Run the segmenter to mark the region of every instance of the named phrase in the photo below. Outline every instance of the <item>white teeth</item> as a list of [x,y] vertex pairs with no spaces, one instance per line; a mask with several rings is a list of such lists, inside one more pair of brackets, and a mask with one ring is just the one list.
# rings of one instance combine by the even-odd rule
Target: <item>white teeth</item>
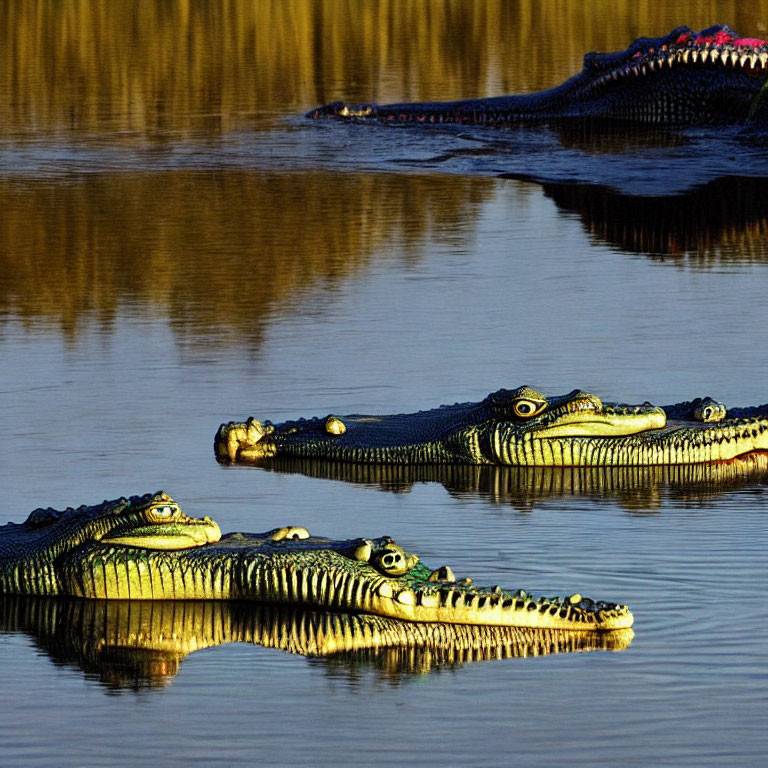
[[672,67],[672,65],[676,60],[675,54],[670,54],[667,59],[668,66]]
[[692,54],[691,53],[694,63],[697,62],[698,58],[699,55],[697,51],[693,51]]
[[[718,59],[720,55],[718,51],[715,49],[710,52],[711,54],[711,58],[713,63]],[[707,60],[704,57],[705,54],[702,54],[703,58],[703,60]]]
[[768,62],[768,52],[762,52],[759,54],[759,58],[761,65],[762,68],[766,67],[766,63]]
[[754,68],[758,58],[757,54],[753,53],[749,58],[750,62],[750,66]]
[[655,63],[652,59],[649,63],[649,66],[652,72],[655,68]]
[[739,58],[739,63],[743,68],[745,64],[749,57],[748,58],[747,54],[741,54],[743,55]]
[[438,606],[439,599],[437,593],[429,593],[427,594],[419,594],[419,601],[422,607],[431,608]]
[[396,596],[396,601],[404,605],[415,605],[415,593],[410,590],[405,590],[401,592]]
[[[708,50],[704,50],[701,54],[702,62],[706,62],[709,56],[709,52]],[[715,51],[713,51],[713,62],[715,58],[715,56],[718,53]]]
[[391,598],[393,594],[392,586],[387,582],[385,581],[381,583],[376,591],[377,595],[384,598]]
[[738,62],[739,58],[736,52],[734,50],[731,54],[730,58],[732,66],[736,66],[737,62]]
[[[687,49],[682,53],[684,63],[687,63],[691,52]],[[696,61],[695,57],[693,61]]]

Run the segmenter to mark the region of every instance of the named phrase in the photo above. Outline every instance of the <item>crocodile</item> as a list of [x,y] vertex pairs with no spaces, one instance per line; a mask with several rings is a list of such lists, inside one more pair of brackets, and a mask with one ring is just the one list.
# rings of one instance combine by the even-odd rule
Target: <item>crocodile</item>
[[303,527],[285,526],[262,533],[232,533],[222,536],[217,524],[209,518],[189,518],[171,497],[162,491],[59,511],[51,508],[34,510],[24,523],[0,526],[0,594],[79,597],[92,599],[189,600],[248,600],[372,614],[405,621],[590,631],[625,629],[632,626],[633,617],[626,605],[594,600],[575,594],[564,597],[534,597],[526,591],[477,586],[469,579],[457,580],[449,566],[430,569],[387,536],[338,541],[310,535]]
[[636,466],[690,464],[731,460],[756,451],[768,450],[768,405],[731,409],[709,397],[664,406],[605,403],[597,396],[577,389],[563,396],[547,396],[526,385],[512,390],[500,389],[478,402],[461,403],[409,414],[336,416],[288,421],[278,425],[253,419],[220,424],[213,446],[219,462],[257,463],[269,458],[287,456],[361,463],[422,464],[494,464],[516,466]]
[[388,104],[335,102],[312,109],[306,116],[312,118],[329,117],[352,120],[373,120],[391,123],[449,123],[491,125],[531,121],[549,121],[574,119],[673,126],[746,123],[764,115],[763,87],[768,77],[768,42],[762,39],[741,37],[728,26],[717,25],[697,32],[685,26],[678,27],[665,36],[654,38],[638,38],[624,51],[605,53],[590,52],[585,55],[582,71],[554,88],[533,93],[454,101]]
[[56,664],[77,666],[109,688],[139,690],[165,686],[177,675],[184,660],[191,652],[232,643],[246,643],[326,661],[326,669],[358,675],[362,666],[386,671],[389,676],[423,675],[432,671],[479,661],[591,651],[623,651],[635,637],[632,629],[604,632],[409,622],[369,614],[332,612],[298,607],[249,603],[241,601],[128,601],[0,596],[0,637],[3,632],[26,632]]

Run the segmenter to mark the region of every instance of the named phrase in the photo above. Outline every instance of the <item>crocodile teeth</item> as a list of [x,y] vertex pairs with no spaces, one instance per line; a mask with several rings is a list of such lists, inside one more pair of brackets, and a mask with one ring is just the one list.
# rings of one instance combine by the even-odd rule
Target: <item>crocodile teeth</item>
[[655,68],[655,63],[652,59],[649,63],[649,66],[652,72]]
[[[702,62],[706,62],[708,58],[710,53],[708,50],[704,50],[701,54]],[[714,61],[717,54],[717,52],[713,50],[712,55],[713,61]]]
[[730,57],[731,63],[733,66],[737,66],[736,65],[739,60],[738,54],[734,51],[732,51]]
[[[682,53],[683,62],[687,64],[691,51],[687,49]],[[696,61],[695,57],[693,61]]]
[[759,54],[759,58],[761,65],[761,67],[765,68],[768,61],[768,52],[762,52]]
[[411,590],[405,590],[401,592],[395,597],[398,603],[405,605],[414,605],[416,600],[415,593]]
[[713,63],[720,57],[719,51],[715,49],[714,48],[711,52],[711,59]]
[[388,582],[384,581],[378,587],[376,594],[380,597],[387,598],[391,598],[393,594],[393,591],[391,586]]
[[692,55],[693,61],[694,63],[697,62],[699,54],[698,52],[694,50],[691,55]]
[[437,593],[418,593],[418,601],[421,606],[428,608],[433,608],[437,606],[439,602],[439,599]]
[[667,63],[671,68],[672,64],[676,61],[676,58],[675,54],[670,54],[667,58]]
[[754,68],[758,58],[757,54],[753,53],[749,58],[751,67]]

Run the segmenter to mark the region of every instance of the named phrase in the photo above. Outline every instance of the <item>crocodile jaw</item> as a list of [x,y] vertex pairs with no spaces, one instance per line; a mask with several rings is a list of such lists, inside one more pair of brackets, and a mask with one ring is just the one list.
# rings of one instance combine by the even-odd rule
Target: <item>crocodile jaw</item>
[[651,430],[663,428],[666,424],[666,415],[660,407],[646,412],[636,413],[574,413],[561,416],[553,425],[535,430],[535,438],[574,437],[584,436],[593,437],[610,437],[631,435]]
[[568,630],[598,630],[607,631],[632,628],[634,618],[626,605],[606,604],[604,608],[593,612],[584,611],[574,605],[522,598],[500,597],[495,601],[492,596],[471,592],[455,591],[447,585],[444,589],[433,592],[425,592],[406,589],[390,596],[379,593],[371,599],[369,611],[378,615],[409,621],[494,626],[509,626],[531,628],[554,628]]

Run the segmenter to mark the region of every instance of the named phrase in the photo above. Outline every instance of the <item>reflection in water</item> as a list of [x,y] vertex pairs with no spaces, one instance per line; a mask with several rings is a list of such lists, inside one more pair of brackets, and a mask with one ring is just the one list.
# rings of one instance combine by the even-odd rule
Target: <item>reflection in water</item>
[[112,132],[116,140],[124,142],[255,128],[278,109],[303,109],[338,98],[383,101],[442,99],[535,90],[553,85],[579,69],[585,51],[623,49],[634,37],[664,34],[682,23],[697,27],[725,21],[745,35],[759,33],[768,5],[765,0],[748,3],[720,2],[716,19],[707,5],[691,0],[661,5],[651,0],[592,0],[588,14],[581,3],[550,0],[418,3],[407,0],[382,0],[374,5],[336,0],[262,0],[252,3],[225,0],[205,4],[190,0],[143,0],[140,9],[133,0],[42,2],[2,0],[0,18],[0,136],[44,131]]
[[467,662],[593,650],[623,650],[633,641],[632,629],[602,633],[402,622],[377,616],[327,613],[242,603],[224,603],[216,601],[110,601],[27,598],[0,596],[0,632],[26,632],[58,665],[76,665],[108,687],[138,689],[164,686],[177,674],[184,658],[194,651],[233,642],[250,643],[309,657],[326,657],[337,677],[340,669],[354,676],[364,666],[397,683],[402,676],[425,674],[444,667],[455,668]]
[[[84,319],[106,328],[127,305],[145,306],[166,316],[180,336],[248,339],[257,346],[272,315],[293,312],[310,292],[325,287],[329,299],[345,283],[396,251],[407,264],[414,262],[427,242],[447,237],[466,245],[484,200],[488,201],[498,187],[488,180],[457,177],[446,183],[441,176],[336,174],[320,172],[274,173],[176,171],[156,173],[97,174],[51,185],[42,181],[0,180],[0,304],[4,314],[55,323],[73,337]],[[768,255],[768,180],[724,177],[684,195],[657,197],[628,196],[597,186],[546,183],[542,187],[564,213],[577,213],[592,236],[624,250],[652,255],[687,257],[683,264],[691,266],[746,260],[763,263]],[[163,216],[157,216],[157,200],[162,200]]]
[[562,211],[578,214],[590,235],[603,242],[626,251],[662,257],[689,258],[684,264],[692,266],[709,266],[730,262],[768,262],[768,179],[733,176],[720,178],[680,195],[642,196],[623,194],[601,186],[572,184],[543,183],[544,191]]
[[[396,238],[407,262],[428,238],[453,237],[492,187],[482,180],[454,179],[449,186],[432,177],[307,173],[177,172],[101,174],[52,185],[41,181],[0,180],[0,307],[26,320],[41,319],[59,324],[70,336],[75,334],[82,319],[91,319],[106,327],[126,304],[146,304],[167,315],[177,333],[187,336],[217,334],[217,340],[233,333],[258,344],[271,313],[292,312],[309,290],[325,287],[330,292],[389,252]],[[387,206],[378,204],[386,196]]]
[[660,509],[665,499],[673,500],[677,506],[696,507],[721,495],[768,484],[768,453],[756,452],[729,462],[672,466],[575,468],[444,465],[409,466],[405,465],[357,464],[294,458],[272,459],[261,463],[257,468],[275,472],[298,473],[313,477],[373,486],[385,491],[408,492],[415,483],[439,482],[453,495],[478,497],[496,504],[508,504],[522,511],[529,511],[539,502],[555,498],[579,497],[617,500],[627,511],[646,512]]

